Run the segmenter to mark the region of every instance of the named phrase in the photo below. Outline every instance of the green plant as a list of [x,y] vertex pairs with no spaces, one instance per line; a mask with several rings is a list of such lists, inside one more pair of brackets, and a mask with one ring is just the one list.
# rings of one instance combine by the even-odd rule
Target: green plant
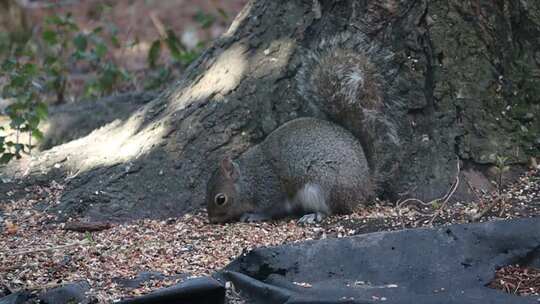
[[[41,87],[37,81],[38,75],[38,66],[30,61],[8,59],[3,62],[1,69],[1,76],[6,79],[6,84],[2,90],[2,98],[12,100],[12,103],[4,110],[10,119],[9,130],[4,127],[0,127],[1,134],[0,137],[0,163],[4,164],[15,158],[21,158],[22,153],[30,153],[32,148],[32,137],[40,139],[44,136],[38,128],[40,121],[46,118],[48,114],[47,105],[41,100],[40,95]],[[21,139],[24,133],[28,134],[28,141],[23,144]],[[7,134],[10,130],[12,134]]]
[[[40,139],[44,136],[38,128],[39,123],[48,116],[48,110],[45,101],[48,92],[55,94],[57,102],[63,102],[70,85],[69,79],[73,69],[92,71],[92,76],[86,84],[86,92],[88,96],[98,96],[111,93],[123,80],[129,79],[129,75],[110,60],[108,45],[119,47],[120,43],[117,37],[118,30],[113,24],[106,27],[97,27],[89,32],[81,31],[70,14],[62,16],[53,16],[46,18],[43,29],[38,39],[15,42],[10,40],[9,35],[0,35],[0,60],[4,61],[0,68],[0,86],[2,99],[9,101],[9,105],[4,110],[9,119],[9,126],[0,126],[0,163],[6,163],[15,158],[20,158],[23,153],[30,153],[33,146],[31,138]],[[28,140],[21,140],[27,134]]]
[[[55,92],[58,103],[63,103],[65,98],[65,92],[68,86],[68,80],[69,68],[73,62],[67,59],[72,46],[69,39],[80,29],[69,14],[63,16],[51,16],[45,19],[45,27],[41,35],[42,40],[46,46],[44,49],[43,67],[45,72],[47,88]],[[77,47],[78,37],[75,37],[73,41]]]
[[110,94],[121,81],[129,79],[129,75],[109,59],[109,49],[107,45],[107,40],[115,47],[121,47],[117,36],[118,30],[113,24],[106,27],[99,26],[89,32],[81,31],[69,13],[64,16],[53,16],[46,19],[46,27],[42,34],[42,38],[46,45],[45,56],[43,63],[44,70],[46,71],[47,87],[56,93],[56,97],[59,104],[64,101],[69,82],[70,69],[74,67],[82,67],[94,71],[95,76],[88,81],[85,90],[86,96],[101,96],[105,94]]
[[161,54],[162,49],[166,48],[169,52],[173,60],[173,64],[176,63],[184,66],[189,64],[197,58],[200,52],[193,50],[187,50],[187,49],[178,38],[173,30],[167,30],[165,35],[157,39],[152,43],[148,53],[147,60],[150,68],[156,68],[158,65],[158,60]]
[[[204,12],[203,10],[199,10],[195,15],[193,18],[194,18],[194,20],[200,24],[202,28],[208,28],[212,26],[215,22],[216,21],[216,17],[212,14]],[[225,13],[225,17],[227,15],[226,14],[222,9],[219,14],[221,14]]]
[[[195,49],[188,49],[178,38],[175,32],[169,28],[167,31],[161,22],[155,22],[160,33],[160,37],[153,41],[147,55],[147,63],[151,70],[145,81],[144,89],[157,89],[174,77],[175,73],[180,69],[174,69],[178,67],[182,68],[188,65],[198,58],[207,42],[200,42]],[[201,28],[206,29],[210,28],[215,23],[220,21],[227,23],[229,19],[227,12],[220,7],[216,8],[217,13],[210,13],[199,9],[192,19],[197,22]],[[168,51],[172,59],[171,62],[159,64],[160,55],[164,50]]]
[[495,165],[495,171],[497,175],[497,186],[499,194],[499,195],[502,194],[503,176],[510,168],[508,164],[507,165],[508,157],[500,156],[496,156]]
[[[129,80],[131,76],[123,69],[107,58],[109,52],[106,41],[102,33],[106,30],[102,27],[98,27],[93,31],[85,36],[80,35],[81,45],[75,54],[76,58],[86,59],[92,69],[96,71],[95,77],[88,82],[85,89],[86,96],[100,96],[112,93],[117,86],[123,81]],[[118,30],[115,26],[111,25],[107,28],[106,34],[112,46],[117,48],[121,46],[117,36]]]
[[86,231],[85,234],[84,238],[86,242],[93,246],[95,246],[95,241],[92,234],[88,231]]
[[[168,29],[157,39],[152,43],[147,56],[147,62],[150,68],[150,72],[149,77],[146,78],[144,85],[145,89],[158,89],[173,78],[175,69],[175,67],[185,67],[195,60],[200,54],[200,50],[202,49],[202,45],[198,48],[194,50],[188,50],[178,38],[173,30]],[[163,50],[168,50],[172,60],[169,64],[160,64],[159,59]]]

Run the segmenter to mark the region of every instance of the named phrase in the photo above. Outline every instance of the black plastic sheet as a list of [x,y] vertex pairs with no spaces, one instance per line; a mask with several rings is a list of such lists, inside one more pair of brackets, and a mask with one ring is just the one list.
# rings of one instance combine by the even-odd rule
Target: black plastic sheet
[[400,231],[374,233],[345,238],[320,240],[269,248],[256,249],[234,261],[216,276],[225,281],[231,281],[237,289],[250,298],[249,303],[456,303],[540,303],[540,296],[521,297],[486,287],[493,278],[498,267],[518,263],[523,266],[540,266],[540,218],[501,221],[464,225],[457,225],[432,229],[413,229]]
[[162,289],[147,295],[118,302],[120,304],[185,304],[189,303],[212,304],[217,304],[224,303],[225,295],[225,289],[215,280],[211,278],[195,278],[181,283],[171,287]]

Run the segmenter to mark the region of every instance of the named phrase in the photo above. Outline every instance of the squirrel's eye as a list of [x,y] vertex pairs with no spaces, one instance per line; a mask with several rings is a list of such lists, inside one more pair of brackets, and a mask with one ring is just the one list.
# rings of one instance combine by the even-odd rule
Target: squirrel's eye
[[215,196],[215,203],[220,206],[224,205],[227,201],[227,196],[225,194],[221,193],[220,193]]

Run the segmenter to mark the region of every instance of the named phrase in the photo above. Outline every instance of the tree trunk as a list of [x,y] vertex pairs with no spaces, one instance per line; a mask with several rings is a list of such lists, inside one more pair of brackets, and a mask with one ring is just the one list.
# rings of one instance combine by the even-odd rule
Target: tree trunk
[[10,40],[17,42],[22,41],[27,38],[27,31],[26,16],[24,10],[17,4],[16,0],[0,0],[0,33],[6,33],[10,35]]
[[159,217],[178,215],[202,205],[207,178],[223,155],[237,156],[285,122],[300,116],[314,116],[331,120],[347,128],[361,140],[367,153],[371,167],[378,180],[380,197],[394,199],[412,197],[428,200],[444,196],[458,182],[452,199],[468,199],[474,187],[489,187],[489,167],[493,165],[497,155],[509,157],[512,163],[523,163],[540,152],[540,89],[538,85],[540,58],[540,4],[536,1],[491,0],[319,1],[284,1],[256,0],[249,3],[238,16],[229,30],[190,67],[183,78],[166,92],[125,120],[114,122],[81,139],[59,146],[35,156],[29,164],[14,164],[4,169],[1,188],[12,187],[22,180],[61,178],[68,176],[66,189],[56,209],[70,215],[77,214],[94,218],[126,219],[144,216]]

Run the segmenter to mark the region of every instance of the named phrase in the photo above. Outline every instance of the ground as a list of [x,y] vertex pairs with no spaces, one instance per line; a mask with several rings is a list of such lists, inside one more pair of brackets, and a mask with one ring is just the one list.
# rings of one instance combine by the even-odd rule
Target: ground
[[[313,239],[336,238],[378,231],[429,226],[437,226],[466,222],[490,205],[498,195],[479,193],[476,202],[465,202],[448,205],[440,201],[428,204],[416,201],[396,202],[376,201],[369,207],[357,209],[352,215],[330,217],[319,225],[299,226],[294,219],[266,223],[210,225],[203,210],[182,217],[159,220],[142,220],[121,224],[115,224],[109,229],[97,232],[80,233],[65,230],[65,224],[56,220],[57,214],[47,213],[63,193],[66,180],[47,181],[8,193],[8,201],[0,202],[0,294],[25,289],[38,290],[80,280],[87,280],[92,288],[92,294],[102,303],[128,296],[144,294],[164,286],[168,286],[192,276],[208,275],[228,264],[231,260],[254,247],[275,245]],[[137,38],[142,42],[128,54],[120,52],[116,55],[119,64],[141,75],[145,72],[147,51],[152,40],[156,38],[157,30],[149,17],[153,10],[163,23],[178,30],[179,35],[187,28],[200,26],[193,18],[198,9],[191,1],[168,0],[140,1],[114,1],[113,12],[108,18],[113,19],[120,29],[120,41],[129,41]],[[531,170],[506,189],[504,195],[510,198],[490,210],[480,221],[540,216],[540,171]],[[493,287],[524,295],[540,293],[539,271],[532,269],[525,269],[518,265],[511,265],[500,270],[492,283]],[[64,1],[78,4],[75,16],[84,28],[92,28],[91,7],[98,1]],[[124,287],[121,278],[134,278],[141,274],[151,272],[162,278],[148,281],[135,288]],[[212,39],[223,30],[224,24],[218,21],[215,28],[200,32],[201,40]],[[245,1],[226,1],[230,17],[235,15]],[[195,1],[201,3],[204,11],[214,10],[220,1]],[[37,20],[52,9],[38,8],[31,17]],[[70,6],[63,6],[53,12],[69,10]],[[71,219],[74,223],[80,219]]]
[[[56,203],[63,190],[62,181],[54,181],[41,186],[35,185],[20,191],[8,193],[13,199],[1,206],[1,220],[4,224],[0,239],[0,283],[4,290],[15,291],[21,289],[37,290],[86,279],[92,287],[92,292],[101,303],[129,296],[144,294],[161,287],[168,286],[190,277],[210,274],[226,265],[237,256],[255,247],[276,245],[298,241],[349,236],[364,233],[415,227],[436,226],[469,222],[473,216],[488,206],[498,194],[479,194],[477,202],[449,204],[414,205],[407,202],[403,203],[376,202],[369,207],[359,208],[352,215],[334,216],[316,225],[301,226],[293,219],[264,223],[234,223],[223,225],[210,225],[204,211],[182,217],[162,220],[141,220],[123,224],[113,224],[111,228],[102,231],[81,233],[64,230],[66,224],[55,221],[57,215],[47,214],[47,209]],[[480,221],[540,216],[540,170],[531,170],[505,189],[503,195],[508,198],[505,202],[494,207]],[[536,269],[511,265],[500,270],[491,286],[515,293],[526,295],[538,295],[540,291],[540,272]],[[159,273],[156,278],[141,284],[136,288],[123,287],[121,278],[136,278],[138,274]]]

